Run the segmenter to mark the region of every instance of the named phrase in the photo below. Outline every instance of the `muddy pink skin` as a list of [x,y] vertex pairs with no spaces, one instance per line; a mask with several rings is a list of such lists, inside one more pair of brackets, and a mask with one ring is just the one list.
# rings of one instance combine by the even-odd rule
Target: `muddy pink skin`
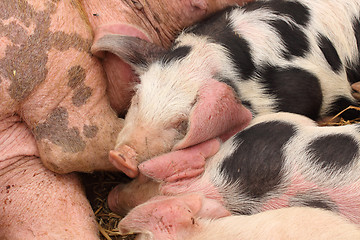
[[[95,1],[83,1],[84,9],[88,16],[90,24],[95,32],[95,41],[106,34],[112,33],[130,36],[135,36],[141,38],[165,48],[169,47],[175,36],[185,27],[189,26],[216,11],[230,5],[237,4],[242,4],[250,0],[223,0],[219,1],[211,0],[191,0],[168,2],[138,0],[134,1],[126,0],[114,0],[105,2]],[[133,93],[132,87],[134,82],[138,81],[136,76],[128,65],[111,53],[106,53],[103,57],[103,65],[107,75],[109,84],[108,93],[112,107],[120,114],[125,114],[130,104],[130,100]]]
[[61,173],[76,171],[110,170],[114,169],[107,159],[108,153],[115,141],[117,133],[122,127],[122,121],[111,108],[106,93],[106,79],[100,62],[88,52],[92,42],[92,32],[77,1],[5,1],[0,2],[1,12],[0,17],[0,173],[0,198],[2,205],[0,212],[0,239],[98,239],[98,232],[95,218],[78,178],[75,174],[61,175],[50,170]]
[[85,20],[79,3],[62,1],[55,4],[42,4],[35,1],[24,2],[21,6],[15,6],[21,3],[6,0],[2,5],[9,15],[0,16],[0,23],[4,25],[1,37],[0,74],[1,84],[0,93],[1,97],[0,112],[3,117],[14,114],[19,116],[24,121],[35,137],[41,159],[46,167],[56,172],[63,173],[78,171],[90,172],[96,170],[109,170],[114,169],[107,160],[110,147],[114,142],[116,137],[116,132],[122,128],[122,122],[110,106],[106,93],[106,79],[100,63],[89,51],[92,41],[92,30]]
[[62,239],[89,239],[94,240],[98,239],[98,232],[94,214],[85,196],[85,194],[77,175],[73,174],[60,175],[45,168],[40,159],[35,140],[32,134],[26,125],[17,115],[9,116],[0,122],[0,153],[1,157],[0,164],[0,199],[2,206],[0,209],[0,238],[17,240],[28,239],[49,239],[53,240]]

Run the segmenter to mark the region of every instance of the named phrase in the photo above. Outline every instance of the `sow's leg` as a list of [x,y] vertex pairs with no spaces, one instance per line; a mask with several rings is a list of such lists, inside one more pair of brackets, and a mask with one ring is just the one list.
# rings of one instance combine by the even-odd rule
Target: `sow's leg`
[[80,182],[76,174],[72,174],[60,175],[45,168],[41,162],[36,146],[35,141],[32,135],[25,125],[17,116],[13,116],[0,121],[0,200],[1,204],[0,211],[0,240],[37,240],[41,239],[54,240],[92,240],[99,239],[95,218]]

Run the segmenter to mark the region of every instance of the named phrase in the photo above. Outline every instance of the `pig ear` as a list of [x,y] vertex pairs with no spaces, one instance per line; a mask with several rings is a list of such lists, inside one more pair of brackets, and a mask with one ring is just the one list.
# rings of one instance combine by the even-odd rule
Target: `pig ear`
[[219,150],[220,146],[220,142],[216,139],[212,139],[203,143],[184,149],[176,151],[169,152],[141,163],[138,167],[141,173],[149,177],[158,181],[164,181],[167,183],[178,183],[182,180],[187,179],[192,179],[197,177],[203,173],[206,159],[212,156]]
[[200,211],[202,206],[202,196],[195,193],[193,194],[189,194],[182,196],[157,196],[131,210],[120,222],[118,227],[121,234],[138,233],[148,235],[152,235],[154,239],[160,240],[171,239],[176,239],[176,231],[185,226],[192,226],[191,218],[195,217],[196,213]]
[[226,84],[213,79],[209,79],[199,90],[196,103],[191,111],[189,118],[189,127],[187,133],[183,139],[174,146],[173,150],[182,149],[194,145],[212,138],[219,137],[224,141],[232,135],[248,126],[252,118],[252,114],[249,109],[242,105],[240,100],[236,96],[232,88]]
[[[188,194],[173,196],[158,196],[151,199],[147,202],[134,208],[127,216],[120,221],[119,226],[119,230],[121,234],[136,233],[140,233],[139,239],[154,239],[158,240],[181,239],[188,239],[199,227],[196,221],[201,217],[207,219],[224,217],[230,215],[230,212],[224,208],[221,203],[211,199],[206,198],[200,194],[196,193],[188,193]],[[146,238],[145,236],[141,236],[142,234],[152,236],[152,238]]]
[[135,37],[116,34],[107,34],[102,37],[95,42],[91,49],[91,52],[98,57],[102,57],[102,53],[106,51],[114,54],[133,67],[134,70],[139,74],[143,73],[146,69],[149,64],[157,59],[164,54],[167,50],[160,46],[142,39]]

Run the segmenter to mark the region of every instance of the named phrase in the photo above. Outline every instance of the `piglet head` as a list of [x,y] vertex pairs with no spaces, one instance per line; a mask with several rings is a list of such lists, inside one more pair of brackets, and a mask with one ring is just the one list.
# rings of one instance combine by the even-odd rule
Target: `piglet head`
[[[124,126],[118,136],[117,143],[114,151],[110,152],[110,161],[130,177],[137,177],[137,164],[147,159],[163,153],[188,147],[215,137],[221,137],[225,139],[248,125],[252,117],[250,111],[242,105],[240,100],[233,89],[219,78],[219,69],[225,56],[221,55],[224,51],[219,46],[209,44],[205,38],[187,36],[179,37],[172,49],[167,52],[159,52],[156,48],[139,51],[138,46],[152,47],[141,39],[116,35],[106,36],[104,45],[111,43],[116,46],[99,47],[102,43],[102,39],[98,39],[96,49],[103,49],[113,52],[131,64],[140,77],[140,83],[135,86],[135,94],[132,100],[131,105],[125,118]],[[114,38],[111,42],[108,38]]]
[[195,193],[194,193],[171,197],[165,196],[157,196],[131,210],[127,216],[120,221],[119,225],[119,229],[122,235],[137,233],[138,235],[136,239],[147,240],[174,240],[187,239],[201,229],[203,227],[198,223],[198,219],[202,218],[209,219],[214,219],[230,215],[230,213],[220,204],[212,200]]

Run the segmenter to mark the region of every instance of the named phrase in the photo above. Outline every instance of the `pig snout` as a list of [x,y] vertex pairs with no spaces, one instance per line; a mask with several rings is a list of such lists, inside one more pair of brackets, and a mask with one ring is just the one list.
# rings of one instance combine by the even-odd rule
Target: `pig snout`
[[149,199],[159,194],[159,183],[152,181],[148,178],[140,174],[138,178],[135,179],[131,182],[127,184],[119,184],[109,193],[107,201],[109,208],[114,212],[122,216],[124,216],[132,209],[136,206],[145,202]]
[[133,178],[137,177],[139,172],[137,167],[138,165],[137,157],[138,155],[135,150],[131,147],[127,145],[122,145],[115,150],[111,150],[109,154],[109,161],[117,168],[126,174],[128,177]]
[[[133,178],[137,177],[139,173],[138,166],[140,163],[151,158],[151,157],[159,155],[163,153],[171,150],[171,145],[166,142],[165,138],[153,139],[153,141],[151,137],[146,137],[150,135],[148,135],[142,138],[142,137],[136,134],[134,136],[138,136],[136,140],[118,144],[115,148],[116,149],[109,152],[109,161],[118,169],[125,173],[128,177]],[[119,135],[122,135],[121,131]],[[130,138],[133,139],[133,137]]]
[[114,150],[109,153],[110,162],[120,170],[132,178],[136,177],[138,175],[138,171],[137,167],[139,163],[166,152],[170,151],[176,140],[176,136],[177,132],[172,129],[164,129],[162,125],[159,127],[149,124],[144,120],[138,120],[135,116],[139,116],[133,113],[131,108],[127,115],[127,124],[119,133],[117,141]]

